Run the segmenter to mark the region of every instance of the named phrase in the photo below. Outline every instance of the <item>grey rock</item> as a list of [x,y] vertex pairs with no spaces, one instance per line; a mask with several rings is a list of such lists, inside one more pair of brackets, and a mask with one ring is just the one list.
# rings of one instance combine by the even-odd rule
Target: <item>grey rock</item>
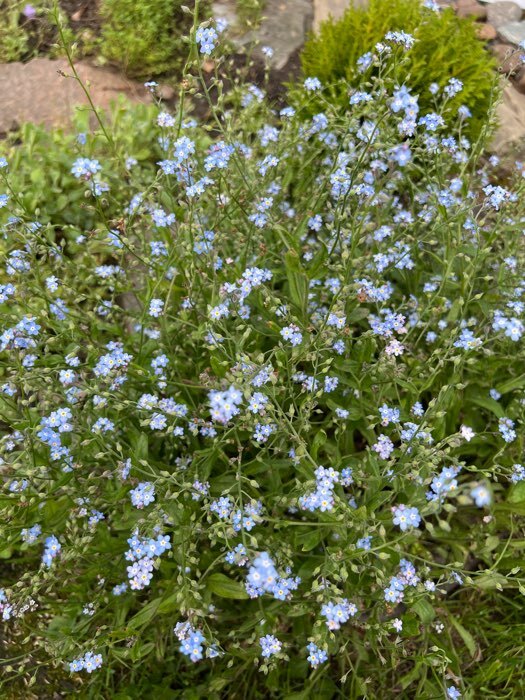
[[232,28],[237,24],[238,19],[235,0],[215,0],[212,5],[212,13],[215,18],[225,20]]
[[[519,6],[522,10],[525,10],[525,0],[513,0],[515,4]],[[501,0],[482,0],[483,4],[493,4],[501,2]]]
[[520,42],[525,41],[525,22],[509,22],[511,23],[504,24],[498,27],[498,33],[502,39],[512,44],[518,45]]
[[272,69],[279,71],[284,68],[292,56],[304,43],[307,33],[311,29],[313,20],[313,12],[311,0],[266,0],[259,25],[255,30],[239,35],[238,19],[234,0],[216,0],[212,6],[214,17],[226,19],[232,30],[229,37],[238,51],[242,51],[247,45],[256,44],[253,54],[254,58],[263,59],[261,48],[267,46],[273,49],[273,55],[269,62]]
[[[345,11],[352,3],[350,0],[313,0],[314,12],[314,29],[318,29],[320,23],[326,20],[330,17],[337,19],[343,15]],[[368,7],[368,0],[354,0],[353,5],[355,7]]]
[[[36,58],[24,64],[19,62],[0,65],[0,132],[4,133],[16,128],[26,122],[38,123],[47,127],[66,126],[70,123],[75,106],[81,106],[85,109],[88,101],[78,81],[70,77],[71,73],[70,67],[65,59],[52,60],[44,58]],[[152,98],[144,87],[127,79],[110,69],[95,67],[80,61],[75,67],[82,82],[88,86],[91,97],[96,108],[107,109],[121,94],[135,102],[149,102]]]
[[270,46],[274,52],[271,62],[273,68],[280,70],[284,67],[293,53],[303,45],[307,34],[312,24],[312,8],[310,0],[268,0],[265,5],[262,20],[257,32],[257,38],[262,46]]
[[492,141],[491,148],[497,154],[503,156],[511,154],[518,154],[523,153],[523,147],[525,144],[525,96],[510,86],[507,86],[504,91],[502,100],[497,109],[497,116],[499,124]]
[[487,12],[487,21],[497,29],[501,26],[510,22],[516,22],[521,19],[522,11],[520,7],[513,2],[503,1],[489,5]]

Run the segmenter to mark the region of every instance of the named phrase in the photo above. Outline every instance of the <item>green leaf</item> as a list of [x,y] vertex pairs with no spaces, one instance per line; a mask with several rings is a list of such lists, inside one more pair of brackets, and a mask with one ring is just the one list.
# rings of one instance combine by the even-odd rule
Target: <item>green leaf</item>
[[435,617],[435,613],[434,609],[430,603],[425,599],[421,598],[412,605],[411,608],[418,616],[424,624],[429,624]]
[[243,585],[221,573],[214,573],[207,578],[206,585],[207,589],[214,594],[224,598],[241,600],[242,599],[247,599],[248,595]]
[[138,430],[134,430],[130,435],[130,441],[132,446],[132,450],[135,457],[137,461],[142,460],[147,460],[148,456],[149,447],[148,442],[148,435],[144,432],[139,432]]
[[498,418],[504,417],[504,411],[502,407],[498,402],[493,399],[489,397],[481,396],[469,396],[468,401],[476,406],[483,408],[490,412]]
[[213,354],[210,354],[210,361],[214,374],[218,377],[224,377],[228,368],[226,364]]
[[419,679],[421,674],[420,668],[421,664],[419,661],[410,672],[405,675],[400,679],[398,683],[404,691],[415,681]]
[[482,590],[490,590],[495,589],[500,590],[508,584],[507,579],[502,575],[495,571],[488,571],[475,578],[474,582],[476,587]]
[[300,262],[299,257],[295,251],[289,250],[285,256],[285,265],[287,277],[290,289],[290,293],[292,300],[301,311],[304,312],[308,296],[309,284],[308,279]]
[[403,636],[417,636],[419,633],[419,624],[415,616],[409,614],[403,616]]
[[501,394],[505,394],[516,389],[521,388],[525,386],[525,373],[516,378],[507,381],[497,387],[497,389]]
[[322,540],[325,535],[325,528],[314,526],[314,529],[308,529],[299,533],[296,537],[296,542],[298,546],[302,545],[302,551],[305,552],[310,551],[316,547]]
[[308,268],[310,278],[314,278],[316,274],[321,268],[328,256],[328,251],[324,244],[323,245],[321,241],[321,248],[317,254],[316,254]]
[[130,657],[133,661],[137,661],[151,653],[155,649],[155,644],[152,642],[146,642],[144,645],[137,641],[131,649]]
[[312,442],[312,445],[310,453],[313,459],[316,460],[318,456],[319,449],[326,443],[327,437],[325,430],[318,430]]
[[525,501],[520,501],[518,502],[511,502],[501,503],[495,504],[494,509],[495,513],[514,513],[525,516]]
[[374,338],[365,336],[357,340],[353,348],[352,355],[359,363],[370,362],[372,359],[376,350],[377,344]]
[[137,629],[145,625],[150,622],[157,612],[162,599],[159,597],[146,604],[129,622],[129,628]]
[[450,620],[465,644],[472,658],[474,658],[476,654],[477,649],[475,641],[471,634],[454,616],[450,616]]
[[507,501],[510,503],[520,503],[525,501],[525,481],[520,481],[512,487],[508,496]]
[[450,310],[448,314],[447,319],[449,323],[454,323],[457,319],[462,308],[464,304],[464,298],[458,297],[454,301]]

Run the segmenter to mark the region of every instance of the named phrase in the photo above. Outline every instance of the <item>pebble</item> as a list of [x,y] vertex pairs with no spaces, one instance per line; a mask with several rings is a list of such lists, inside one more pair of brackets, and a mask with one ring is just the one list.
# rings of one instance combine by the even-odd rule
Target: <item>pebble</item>
[[484,41],[493,41],[497,36],[497,31],[492,25],[488,23],[483,23],[485,24],[480,24],[477,28],[477,34],[480,39]]
[[512,44],[495,43],[490,48],[500,64],[500,71],[506,74],[510,74],[519,70],[522,64],[520,58],[520,54]]
[[498,33],[504,41],[517,45],[524,41],[525,41],[525,22],[510,22],[510,23],[502,25],[498,27]]
[[515,78],[514,85],[515,87],[520,93],[524,94],[525,92],[525,69],[518,74],[519,75]]
[[487,16],[487,8],[475,0],[458,0],[456,8],[457,15],[460,17],[472,17],[478,20],[484,20]]
[[522,11],[520,7],[513,2],[503,1],[505,2],[499,2],[489,5],[487,12],[487,21],[497,29],[501,26],[509,23],[510,22],[516,22],[521,19]]

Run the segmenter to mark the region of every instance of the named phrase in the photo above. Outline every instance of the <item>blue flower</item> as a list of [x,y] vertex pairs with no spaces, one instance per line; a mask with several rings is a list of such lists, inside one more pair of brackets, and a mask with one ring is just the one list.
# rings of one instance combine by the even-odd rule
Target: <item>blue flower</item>
[[326,651],[318,647],[315,643],[312,642],[307,645],[308,656],[307,659],[309,663],[312,668],[317,668],[321,664],[327,661],[328,655]]
[[478,485],[471,490],[470,493],[471,498],[473,499],[477,507],[482,508],[482,507],[490,505],[491,501],[491,496],[490,492],[488,488],[482,485]]
[[269,634],[260,638],[259,641],[262,650],[261,655],[266,658],[271,656],[280,652],[282,647],[282,643],[274,636]]
[[155,486],[150,482],[141,482],[136,488],[130,491],[130,496],[132,504],[137,508],[141,509],[155,501]]
[[321,89],[322,87],[320,80],[316,77],[307,77],[304,82],[304,87],[309,91],[316,91]]
[[393,524],[399,526],[400,530],[404,532],[410,528],[417,528],[421,521],[421,517],[419,511],[416,507],[412,507],[402,504],[401,505],[392,507],[393,517]]

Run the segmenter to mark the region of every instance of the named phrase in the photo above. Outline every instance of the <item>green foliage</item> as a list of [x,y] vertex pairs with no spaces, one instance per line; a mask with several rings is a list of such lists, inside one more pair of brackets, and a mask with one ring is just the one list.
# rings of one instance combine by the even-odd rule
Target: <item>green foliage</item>
[[[57,36],[56,21],[60,21],[64,35],[71,44],[75,39],[74,33],[67,25],[66,14],[56,5],[55,0],[34,0],[30,3],[24,0],[0,0],[0,62],[26,61],[39,54],[55,56]],[[34,10],[34,15],[27,14],[29,6]]]
[[[98,217],[95,209],[83,205],[85,193],[70,172],[72,160],[81,153],[81,146],[78,141],[79,135],[89,132],[91,112],[79,110],[74,123],[75,131],[59,129],[49,131],[37,125],[25,124],[20,131],[9,134],[7,141],[3,145],[2,152],[8,156],[13,165],[12,175],[14,186],[19,193],[20,203],[27,209],[34,212],[44,224],[52,221],[56,227],[74,226],[88,230],[94,226]],[[100,158],[113,158],[117,166],[108,174],[113,194],[122,199],[130,189],[131,181],[137,181],[125,168],[125,158],[132,153],[141,166],[136,173],[153,173],[155,160],[160,156],[160,151],[143,132],[151,122],[154,107],[140,104],[134,106],[121,98],[108,117],[108,124],[112,134],[113,144],[109,143],[101,136],[91,141],[90,152],[95,150]],[[106,205],[106,217],[117,213],[111,197]]]
[[[525,219],[525,180],[517,169],[504,190],[496,187],[495,165],[459,139],[462,126],[441,96],[435,110],[444,120],[435,133],[449,145],[434,150],[423,126],[407,142],[412,157],[400,159],[399,115],[390,106],[398,85],[389,68],[409,56],[392,52],[367,87],[373,98],[345,114],[326,103],[322,131],[308,116],[312,94],[302,90],[295,114],[282,115],[251,86],[237,85],[231,100],[209,105],[215,124],[187,120],[184,105],[172,116],[162,107],[120,107],[89,129],[88,112],[80,113],[77,128],[86,138],[27,126],[0,149],[0,220],[2,237],[0,359],[0,607],[2,616],[0,698],[56,697],[183,700],[442,699],[453,684],[466,700],[522,699],[525,679],[523,610],[525,481],[516,466],[523,461],[525,414],[524,249],[519,232]],[[288,596],[246,589],[247,578],[261,552],[268,552],[282,574],[301,578]],[[129,540],[154,538],[170,536],[172,548],[152,558],[149,585],[114,590],[135,575],[127,569],[144,545]],[[187,622],[204,634],[206,656],[194,663],[184,653],[173,627]],[[240,407],[224,422],[211,407],[213,395],[234,386]],[[355,614],[339,626],[328,626],[324,606],[346,599],[356,604]],[[103,666],[92,673],[70,671],[68,664],[88,652],[101,653]],[[418,574],[402,580],[403,598],[384,597],[406,558]],[[402,503],[419,509],[418,527],[402,528],[392,518]],[[329,655],[317,669],[308,667],[306,644],[312,640]],[[271,658],[261,657],[261,635],[278,636],[283,649]],[[144,482],[155,487],[155,499],[142,507],[134,498]],[[55,536],[61,548],[50,564],[41,559],[49,536]],[[512,419],[516,434],[506,442],[499,420]],[[322,486],[327,501],[321,509],[311,500]],[[389,456],[376,449],[385,436],[392,439]],[[274,428],[266,441],[256,437],[261,425]],[[201,56],[188,70],[198,84]],[[231,503],[231,512],[217,513],[220,497]],[[32,542],[23,533],[37,525],[42,529]],[[283,331],[292,329],[302,337],[294,345]],[[334,471],[319,483],[319,465]],[[162,300],[162,313],[151,313],[154,300]],[[478,486],[490,497],[476,504]],[[71,410],[70,424],[55,426]],[[384,408],[400,411],[385,420]]]
[[376,43],[381,41],[388,31],[404,31],[412,34],[417,41],[409,53],[408,61],[396,65],[393,70],[398,83],[409,83],[414,94],[419,95],[422,113],[434,110],[434,98],[428,91],[429,84],[435,82],[442,88],[452,76],[462,81],[465,89],[451,101],[455,108],[464,103],[474,113],[467,130],[471,137],[477,137],[487,114],[495,84],[495,62],[476,35],[475,25],[471,20],[458,18],[451,8],[436,13],[423,7],[415,0],[371,0],[368,8],[350,7],[340,20],[329,19],[321,25],[318,34],[311,35],[302,52],[302,66],[305,76],[317,76],[324,85],[330,86],[330,99],[344,108],[348,105],[348,89],[340,80],[345,80],[354,86],[368,79],[370,70],[363,76],[356,69],[356,62],[359,57],[373,49]]
[[27,52],[28,42],[28,37],[26,32],[20,22],[20,12],[16,6],[8,8],[0,3],[0,61],[5,62],[17,61]]
[[175,67],[180,57],[183,45],[182,36],[188,28],[188,16],[181,11],[182,0],[144,0],[140,2],[133,0],[102,0],[100,10],[103,21],[101,43],[101,52],[105,58],[122,66],[129,75],[138,76],[152,76],[157,75]]

